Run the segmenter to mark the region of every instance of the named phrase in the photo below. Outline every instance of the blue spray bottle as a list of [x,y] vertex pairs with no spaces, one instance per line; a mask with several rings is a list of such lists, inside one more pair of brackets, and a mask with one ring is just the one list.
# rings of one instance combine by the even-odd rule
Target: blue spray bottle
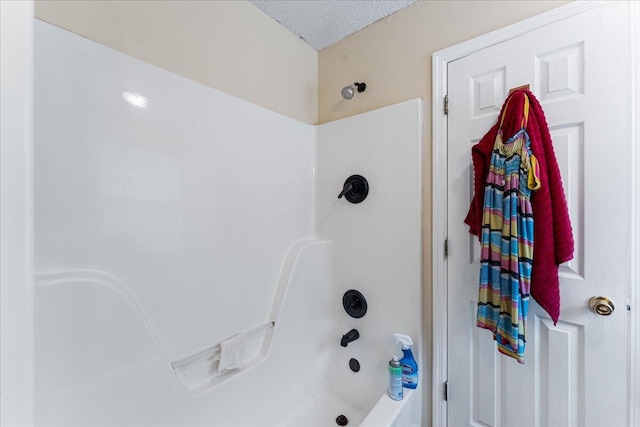
[[406,335],[396,333],[394,336],[398,342],[402,344],[403,357],[400,361],[403,373],[402,378],[403,387],[413,389],[417,388],[418,382],[418,367],[411,350],[410,347],[413,343],[412,339]]

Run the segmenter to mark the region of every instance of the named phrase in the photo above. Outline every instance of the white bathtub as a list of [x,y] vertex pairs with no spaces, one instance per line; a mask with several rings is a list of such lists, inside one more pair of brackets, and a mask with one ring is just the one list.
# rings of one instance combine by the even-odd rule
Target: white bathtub
[[365,412],[361,409],[356,408],[330,395],[318,395],[310,397],[280,420],[273,424],[278,427],[298,427],[302,426],[317,427],[325,427],[336,425],[336,414],[346,416],[349,426],[372,427],[408,427],[419,426],[412,419],[411,415],[416,401],[416,391],[406,389],[404,398],[401,402],[393,400],[385,392],[380,398],[374,407]]
[[420,395],[419,391],[408,389],[404,389],[404,397],[402,401],[396,401],[392,399],[385,393],[371,410],[367,414],[360,426],[365,427],[416,427],[420,426],[421,413]]

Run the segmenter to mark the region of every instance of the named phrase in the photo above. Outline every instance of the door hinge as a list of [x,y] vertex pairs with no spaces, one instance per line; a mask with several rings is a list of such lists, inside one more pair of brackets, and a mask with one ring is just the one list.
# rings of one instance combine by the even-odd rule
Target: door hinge
[[449,102],[448,93],[444,98],[444,114],[447,115],[448,115],[449,109]]
[[444,400],[447,401],[448,401],[448,381],[445,381],[444,384]]
[[444,254],[445,258],[448,257],[448,240],[447,238],[444,242]]

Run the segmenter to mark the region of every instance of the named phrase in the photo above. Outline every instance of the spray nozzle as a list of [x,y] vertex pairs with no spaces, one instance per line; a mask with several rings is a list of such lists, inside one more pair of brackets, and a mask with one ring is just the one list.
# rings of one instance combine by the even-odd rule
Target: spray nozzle
[[402,344],[402,348],[404,349],[408,349],[410,347],[409,346],[413,345],[413,342],[410,336],[397,333],[395,333],[394,336],[396,340]]

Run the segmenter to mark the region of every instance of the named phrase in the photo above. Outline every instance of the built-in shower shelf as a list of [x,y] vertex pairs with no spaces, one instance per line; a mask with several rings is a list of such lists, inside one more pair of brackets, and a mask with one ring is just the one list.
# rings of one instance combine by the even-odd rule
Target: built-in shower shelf
[[220,343],[211,346],[175,361],[171,363],[174,372],[190,396],[195,397],[231,379],[237,374],[246,370],[264,361],[270,347],[276,321],[272,321],[246,332],[245,355],[243,366],[236,369],[218,371],[218,365],[220,358]]
[[245,332],[247,336],[245,351],[245,362],[242,368],[218,372],[218,361],[220,357],[220,342],[179,359],[171,362],[173,370],[190,396],[194,397],[200,395],[229,380],[239,373],[247,370],[259,364],[265,360],[270,350],[274,337],[276,323],[280,317],[283,303],[300,255],[306,247],[321,243],[327,243],[323,240],[313,239],[298,242],[292,246],[286,256],[279,276],[278,283],[270,314],[272,321]]
[[[197,352],[193,354],[172,362],[172,367],[175,369],[185,369],[204,360],[211,362],[220,361],[221,350],[220,343],[213,346]],[[248,340],[253,340],[262,337],[262,332],[275,326],[275,321],[271,321],[266,324],[253,329],[245,333],[244,334]]]

